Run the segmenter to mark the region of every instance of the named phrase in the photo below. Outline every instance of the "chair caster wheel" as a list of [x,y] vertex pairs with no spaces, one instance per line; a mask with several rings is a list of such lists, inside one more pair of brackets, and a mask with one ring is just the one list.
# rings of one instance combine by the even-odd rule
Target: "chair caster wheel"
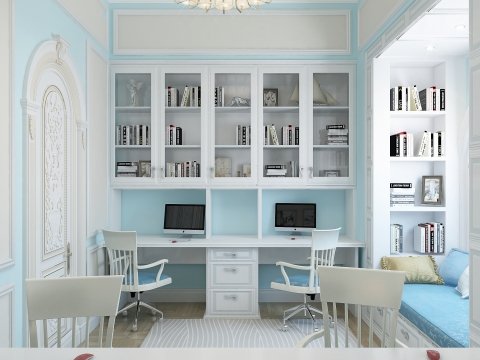
[[284,332],[288,331],[289,330],[289,326],[285,324],[284,324],[282,328],[280,330]]
[[135,321],[132,326],[132,331],[135,332],[138,330],[137,321]]

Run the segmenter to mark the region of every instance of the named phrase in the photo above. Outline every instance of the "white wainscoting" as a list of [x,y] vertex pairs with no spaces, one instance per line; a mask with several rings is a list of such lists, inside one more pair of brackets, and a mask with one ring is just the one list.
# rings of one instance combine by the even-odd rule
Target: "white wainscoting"
[[350,53],[350,11],[344,10],[302,11],[291,12],[271,11],[258,11],[241,15],[206,14],[202,12],[166,11],[118,10],[114,12],[114,54],[132,54],[211,53],[220,52],[224,54],[269,53],[276,54],[280,52],[344,54]]
[[13,347],[13,321],[14,307],[13,309],[14,290],[13,285],[11,285],[0,289],[0,319],[2,319],[0,322],[0,348],[9,347]]

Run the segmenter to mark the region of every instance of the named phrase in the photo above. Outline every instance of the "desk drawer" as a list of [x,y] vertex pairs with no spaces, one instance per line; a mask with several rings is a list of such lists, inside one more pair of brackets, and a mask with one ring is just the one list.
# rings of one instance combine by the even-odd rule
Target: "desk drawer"
[[236,263],[230,264],[211,264],[212,276],[211,287],[220,286],[233,286],[237,285],[252,286],[254,285],[254,281],[253,277],[255,273],[253,268],[254,264],[240,264]]
[[256,301],[256,293],[254,290],[236,291],[232,291],[212,290],[210,293],[210,297],[212,301],[211,308],[211,314],[215,314],[219,315],[226,314],[231,315],[254,314],[254,303]]
[[212,248],[208,250],[208,254],[209,260],[213,261],[218,260],[227,260],[231,261],[242,260],[250,260],[255,261],[257,258],[257,250],[250,248]]

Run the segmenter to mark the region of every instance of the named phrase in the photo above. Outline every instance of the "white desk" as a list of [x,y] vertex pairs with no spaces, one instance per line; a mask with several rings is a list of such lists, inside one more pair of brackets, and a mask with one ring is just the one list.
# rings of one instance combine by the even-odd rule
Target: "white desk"
[[[310,360],[314,359],[331,360],[428,360],[425,349],[413,348],[381,349],[298,349],[294,348],[282,349],[219,349],[215,348],[191,349],[184,348],[166,349],[121,348],[105,349],[46,349],[4,348],[0,351],[0,359],[31,360],[73,360],[77,355],[87,352],[95,355],[94,360],[130,360],[134,359],[151,360],[165,359],[172,360],[242,360],[246,359],[253,360]],[[480,360],[480,348],[455,349],[446,348],[438,349],[441,355],[441,360]]]
[[[270,236],[262,238],[255,236],[214,236],[207,238],[193,238],[188,240],[176,237],[138,235],[137,240],[138,246],[144,248],[206,248],[206,310],[205,317],[221,317],[228,318],[232,317],[259,318],[258,302],[259,294],[258,283],[259,249],[278,249],[311,248],[311,236]],[[338,248],[351,248],[354,252],[354,266],[358,266],[358,249],[364,247],[364,243],[341,236],[339,240]],[[274,263],[280,259],[269,251],[266,263]]]

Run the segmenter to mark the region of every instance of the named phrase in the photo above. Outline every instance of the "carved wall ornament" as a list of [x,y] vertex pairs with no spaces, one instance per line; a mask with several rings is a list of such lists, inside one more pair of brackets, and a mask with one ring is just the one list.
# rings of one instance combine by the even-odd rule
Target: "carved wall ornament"
[[33,116],[29,114],[28,117],[28,131],[30,139],[31,140],[33,141],[35,137],[35,126],[34,121],[32,117]]
[[63,64],[66,53],[68,46],[64,39],[63,39],[58,35],[53,33],[52,37],[56,42],[56,56],[57,54],[56,63],[60,65],[62,65]]

